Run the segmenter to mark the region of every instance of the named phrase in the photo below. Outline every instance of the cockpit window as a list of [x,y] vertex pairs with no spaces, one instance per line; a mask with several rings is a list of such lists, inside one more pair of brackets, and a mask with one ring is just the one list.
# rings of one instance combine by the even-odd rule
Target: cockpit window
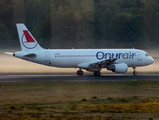
[[149,56],[146,52],[145,56]]

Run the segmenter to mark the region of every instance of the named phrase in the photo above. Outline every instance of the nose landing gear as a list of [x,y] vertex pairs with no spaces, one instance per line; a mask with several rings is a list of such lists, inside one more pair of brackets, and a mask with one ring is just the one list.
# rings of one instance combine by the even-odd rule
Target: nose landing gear
[[133,71],[134,69],[133,74],[133,75],[137,75],[138,73],[137,71],[136,73],[136,69],[135,71],[136,67],[133,67]]

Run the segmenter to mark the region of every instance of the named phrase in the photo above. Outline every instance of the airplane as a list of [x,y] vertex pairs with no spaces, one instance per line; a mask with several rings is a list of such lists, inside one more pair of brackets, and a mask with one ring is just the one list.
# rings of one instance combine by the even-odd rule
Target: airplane
[[145,51],[137,49],[85,49],[46,49],[42,48],[27,28],[23,23],[18,23],[16,24],[20,43],[22,51],[17,52],[13,53],[9,53],[5,52],[8,54],[12,54],[15,57],[25,60],[53,67],[70,68],[78,68],[77,75],[81,75],[81,77],[84,73],[83,70],[89,71],[94,73],[94,76],[100,76],[101,74],[101,69],[106,69],[111,71],[115,73],[123,74],[127,72],[129,66],[133,68],[133,74],[135,75],[139,74],[136,71],[136,67],[146,66],[152,64],[155,60],[145,52]]

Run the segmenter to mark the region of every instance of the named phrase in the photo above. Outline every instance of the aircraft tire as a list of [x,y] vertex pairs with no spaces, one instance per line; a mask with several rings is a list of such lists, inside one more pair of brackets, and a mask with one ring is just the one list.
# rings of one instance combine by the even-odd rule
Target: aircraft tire
[[82,70],[78,70],[77,73],[77,75],[81,75],[82,76],[84,74]]
[[135,72],[133,72],[133,75],[137,75],[138,74],[135,70]]
[[94,76],[100,76],[101,74],[101,72],[99,71],[95,71],[94,74]]

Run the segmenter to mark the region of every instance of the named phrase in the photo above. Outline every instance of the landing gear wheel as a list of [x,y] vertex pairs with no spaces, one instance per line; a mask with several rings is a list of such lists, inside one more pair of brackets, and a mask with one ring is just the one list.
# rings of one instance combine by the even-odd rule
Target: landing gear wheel
[[101,72],[99,71],[95,71],[94,74],[94,76],[100,76],[101,74]]
[[136,67],[133,67],[134,73],[133,71],[133,75],[137,75],[139,73],[135,71]]
[[135,71],[134,70],[133,75],[137,75],[139,73]]
[[82,70],[78,70],[77,73],[77,75],[81,75],[82,76],[83,75],[83,71]]

